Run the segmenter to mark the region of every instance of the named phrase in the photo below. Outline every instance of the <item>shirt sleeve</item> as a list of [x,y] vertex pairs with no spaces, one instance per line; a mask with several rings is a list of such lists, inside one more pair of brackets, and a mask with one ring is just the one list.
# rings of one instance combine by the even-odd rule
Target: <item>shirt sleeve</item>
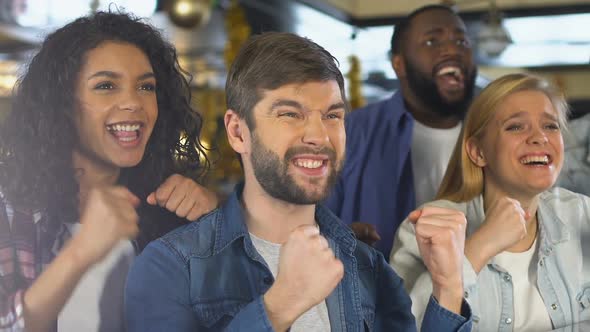
[[24,291],[26,290],[21,289],[14,291],[11,293],[5,293],[5,289],[2,289],[1,301],[0,324],[0,331],[24,331],[23,305],[22,307]]
[[[148,245],[132,266],[127,279],[125,294],[125,313],[128,332],[141,331],[194,331],[205,330],[205,323],[200,321],[198,317],[192,309],[190,294],[190,279],[188,263],[178,254],[161,241],[157,240]],[[266,313],[261,295],[240,310],[226,326],[208,330],[239,331],[273,331],[270,321]]]
[[377,252],[375,265],[376,276],[377,291],[375,331],[408,331],[406,332],[416,331],[416,322],[411,310],[411,300],[404,288],[403,281],[388,265],[381,253]]
[[[0,194],[0,331],[24,331],[23,304],[23,296],[29,284],[27,281],[26,286],[16,280],[21,278],[16,276],[19,272],[16,259],[17,255],[11,234],[11,231],[5,204],[2,200],[2,196]],[[23,252],[23,256],[30,259],[29,255]]]
[[471,331],[472,327],[472,316],[470,307],[464,299],[461,308],[461,315],[452,312],[439,305],[435,298],[431,295],[422,323],[421,332],[447,331],[466,332]]

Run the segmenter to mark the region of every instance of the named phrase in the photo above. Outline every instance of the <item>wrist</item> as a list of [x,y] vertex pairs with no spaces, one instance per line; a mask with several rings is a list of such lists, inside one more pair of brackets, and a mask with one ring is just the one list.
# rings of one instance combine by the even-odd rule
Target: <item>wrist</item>
[[293,312],[293,308],[295,307],[294,303],[289,303],[288,296],[281,295],[281,291],[275,284],[263,295],[263,302],[269,319],[275,331],[286,331],[294,322],[299,315]]
[[494,249],[486,239],[485,235],[476,232],[470,237],[466,239],[465,246],[465,255],[471,264],[474,269],[476,273],[479,273],[489,260],[497,254],[497,250]]
[[89,253],[85,248],[85,241],[79,237],[78,233],[72,237],[65,245],[61,252],[74,266],[82,270],[86,270],[95,263],[95,259],[93,259]]
[[436,299],[441,307],[446,309],[459,315],[461,314],[461,307],[463,300],[463,287],[461,286],[451,288],[447,287],[444,288],[439,286],[434,285],[433,290],[433,295]]

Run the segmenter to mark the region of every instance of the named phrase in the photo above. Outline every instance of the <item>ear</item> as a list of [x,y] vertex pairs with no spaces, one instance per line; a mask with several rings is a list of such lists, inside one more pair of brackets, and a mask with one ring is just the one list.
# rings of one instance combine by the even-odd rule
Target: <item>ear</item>
[[467,140],[466,145],[466,151],[471,161],[477,166],[482,168],[486,166],[487,165],[487,161],[482,150],[478,141],[473,137],[472,137]]
[[399,54],[397,55],[392,55],[391,61],[392,65],[397,77],[406,77],[406,68],[403,56]]
[[236,112],[228,108],[224,116],[224,123],[229,143],[235,152],[242,154],[248,151],[248,145],[250,132],[244,120],[240,118]]

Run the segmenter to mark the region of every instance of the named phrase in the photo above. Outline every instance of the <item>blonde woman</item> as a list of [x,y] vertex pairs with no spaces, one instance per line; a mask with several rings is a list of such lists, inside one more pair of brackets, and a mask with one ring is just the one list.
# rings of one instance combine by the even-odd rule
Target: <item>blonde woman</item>
[[[462,132],[451,159],[436,200],[426,205],[455,209],[465,213],[467,221],[464,268],[463,274],[465,296],[473,311],[474,331],[545,331],[590,319],[590,201],[588,197],[558,188],[551,189],[562,168],[564,151],[562,133],[567,117],[567,105],[562,95],[552,86],[540,78],[523,74],[511,74],[492,82],[474,101],[466,116]],[[431,281],[418,250],[412,224],[404,222],[396,235],[390,263],[405,281],[405,285],[413,300],[413,311],[419,323],[431,291]]]

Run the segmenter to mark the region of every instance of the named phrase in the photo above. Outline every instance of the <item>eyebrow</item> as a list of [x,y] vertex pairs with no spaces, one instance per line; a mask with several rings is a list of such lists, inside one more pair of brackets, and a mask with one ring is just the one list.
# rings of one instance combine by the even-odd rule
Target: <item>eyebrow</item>
[[[304,107],[299,102],[292,100],[285,99],[281,99],[274,102],[273,103],[270,108],[269,113],[271,113],[277,109],[278,108],[285,106],[291,107],[295,108],[299,110],[304,110]],[[339,102],[329,106],[327,110],[321,113],[323,113],[338,109],[345,109],[345,105],[344,102]]]
[[[521,111],[514,114],[503,121],[502,120],[502,125],[512,119],[521,117],[527,114],[527,112],[523,111]],[[543,117],[549,119],[553,121],[558,121],[558,118],[552,114],[545,112],[543,112]]]
[[[99,71],[89,76],[87,80],[90,80],[97,77],[105,77],[113,79],[117,79],[122,77],[122,75],[116,72],[110,71]],[[155,77],[154,73],[152,72],[147,72],[137,77],[139,78],[136,79],[140,80],[144,80],[146,79]]]

